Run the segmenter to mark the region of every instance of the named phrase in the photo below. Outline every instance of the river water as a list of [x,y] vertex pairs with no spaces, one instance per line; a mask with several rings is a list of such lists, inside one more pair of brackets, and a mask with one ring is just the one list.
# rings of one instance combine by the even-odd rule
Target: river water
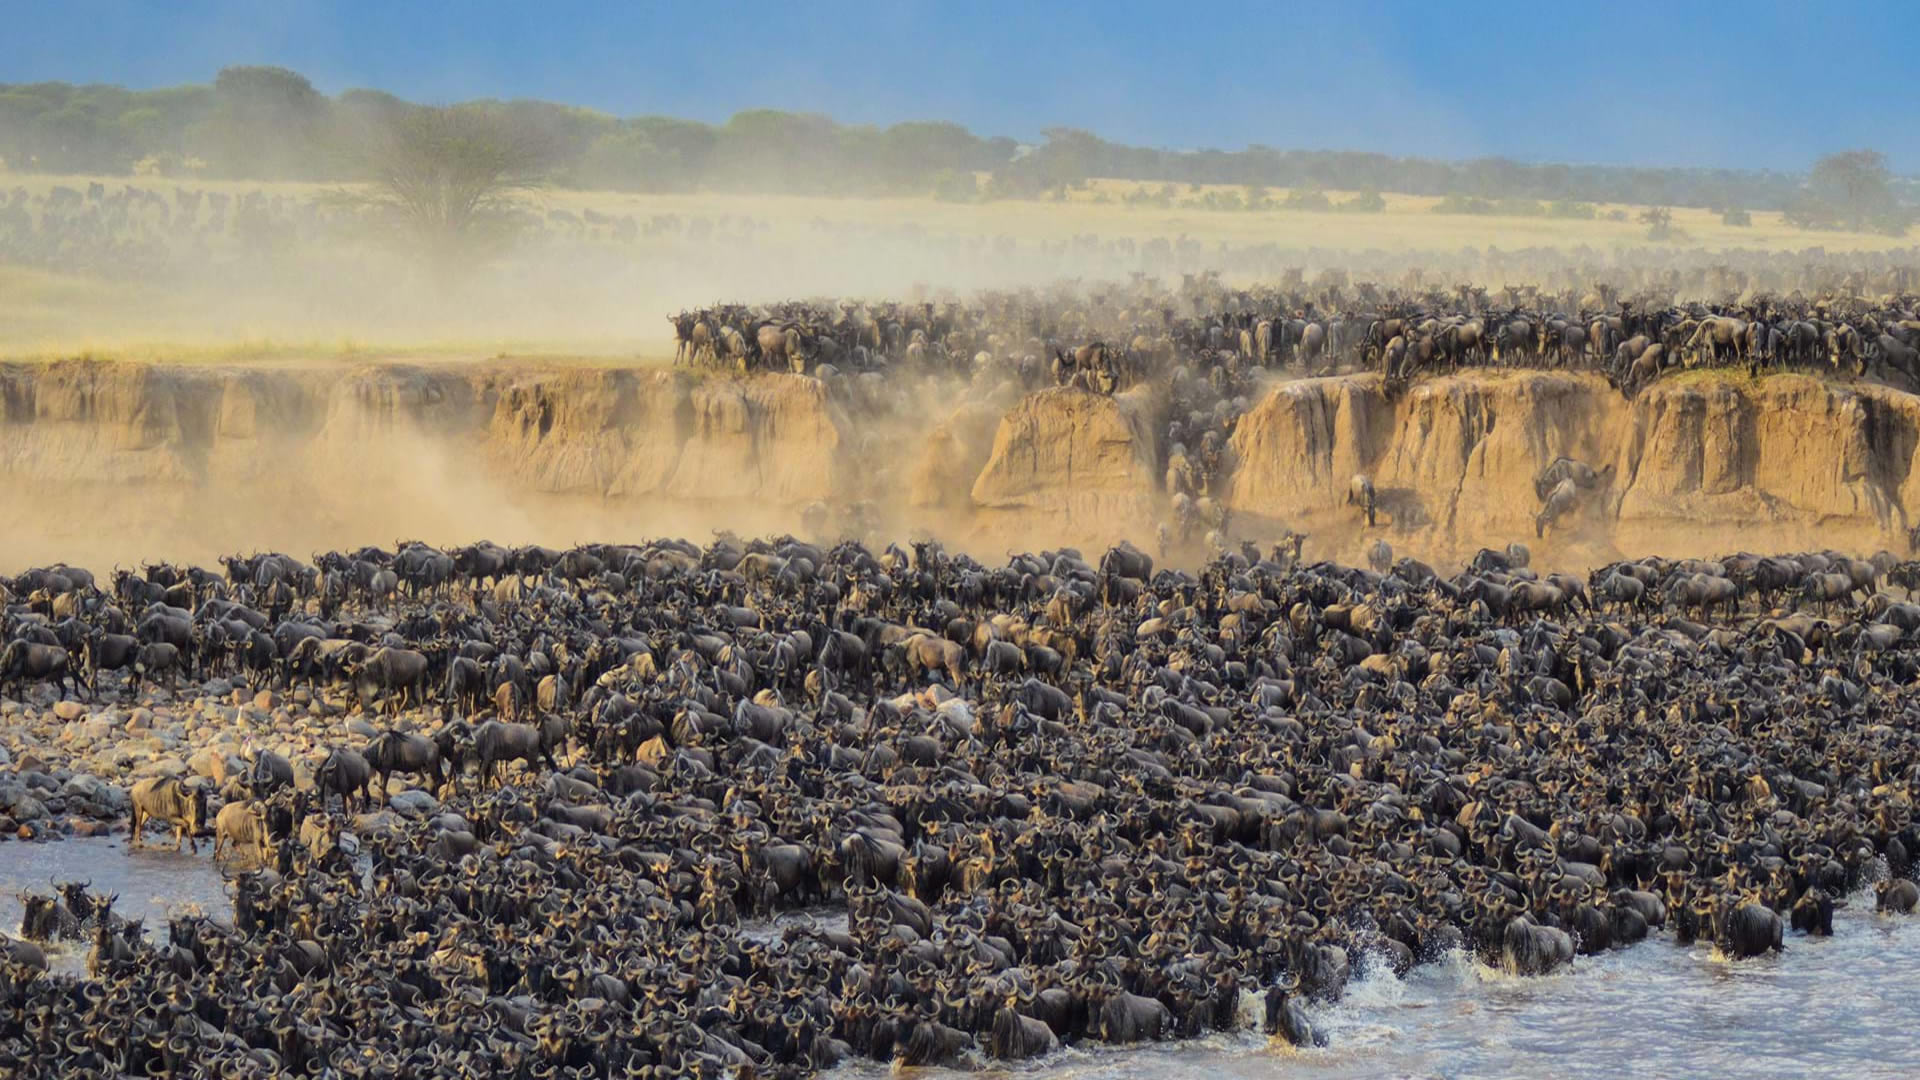
[[[1380,973],[1354,983],[1340,1004],[1309,1010],[1330,1039],[1328,1048],[1307,1051],[1271,1046],[1264,1037],[1244,1033],[1149,1047],[1070,1049],[1028,1065],[988,1072],[1044,1080],[1225,1080],[1235,1078],[1509,1077],[1912,1077],[1920,1073],[1910,1046],[1920,1023],[1920,919],[1876,916],[1869,892],[1836,914],[1833,939],[1789,938],[1785,954],[1731,964],[1707,947],[1680,948],[1664,935],[1630,949],[1578,961],[1571,972],[1529,980],[1499,975],[1462,958],[1418,968],[1404,982]],[[0,927],[18,928],[20,890],[48,891],[48,880],[91,880],[95,890],[121,894],[115,909],[163,934],[166,911],[190,902],[222,917],[228,913],[226,892],[208,857],[157,851],[126,852],[121,839],[40,844],[0,843]],[[80,944],[51,957],[59,970],[79,971],[86,949]],[[883,1065],[861,1064],[835,1074],[874,1079],[890,1073]],[[978,1077],[978,1071],[921,1070],[926,1080]]]

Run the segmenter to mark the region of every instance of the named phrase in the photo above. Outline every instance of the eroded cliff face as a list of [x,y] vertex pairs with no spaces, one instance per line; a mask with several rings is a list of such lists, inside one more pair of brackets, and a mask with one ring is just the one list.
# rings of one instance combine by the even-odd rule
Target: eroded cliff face
[[568,543],[608,533],[681,531],[707,521],[750,529],[783,527],[805,504],[835,498],[849,489],[846,412],[817,380],[790,375],[704,380],[658,370],[383,365],[350,370],[196,368],[77,361],[40,365],[0,365],[0,496],[24,518],[0,544],[0,561],[9,565],[57,558],[98,561],[167,555],[203,559],[238,547],[297,551],[370,538],[488,536]]
[[1053,523],[1062,536],[1108,538],[1150,533],[1160,517],[1159,448],[1155,432],[1164,427],[1165,407],[1152,388],[1140,387],[1112,397],[1063,386],[1027,394],[1000,421],[988,459],[970,487],[974,510],[1000,523],[1011,519]]
[[[1839,385],[1793,375],[1741,382],[1682,379],[1654,384],[1629,402],[1597,375],[1526,372],[1473,374],[1426,381],[1391,395],[1377,377],[1310,380],[1276,386],[1241,420],[1231,443],[1235,465],[1225,496],[1236,513],[1357,544],[1363,536],[1357,511],[1346,505],[1347,486],[1356,473],[1371,476],[1380,498],[1379,534],[1443,558],[1521,537],[1543,550],[1594,553],[1825,546],[1868,550],[1894,544],[1907,528],[1920,400],[1876,385]],[[1562,455],[1601,469],[1602,481],[1570,517],[1534,538],[1541,501],[1532,483],[1543,468]]]
[[[991,556],[1013,546],[1149,541],[1169,516],[1161,484],[1168,406],[1146,387],[1111,398],[1072,389],[979,388],[899,397],[879,414],[850,387],[792,375],[702,379],[660,369],[389,364],[355,369],[166,367],[78,361],[43,365],[0,365],[0,497],[14,514],[0,544],[0,567],[61,559],[105,564],[151,556],[203,559],[238,549],[308,550],[404,537],[562,544],[611,537],[793,530],[863,502],[892,536],[919,529]],[[1485,545],[1526,538],[1547,561],[1572,566],[1641,551],[1684,553],[1818,546],[1867,550],[1901,545],[1919,494],[1920,398],[1872,385],[1846,385],[1793,376],[1734,382],[1686,378],[1655,384],[1629,402],[1596,376],[1483,372],[1426,381],[1393,393],[1370,375],[1275,384],[1237,424],[1215,492],[1233,513],[1232,535],[1265,542],[1285,526],[1309,532],[1308,556],[1358,560],[1362,544],[1384,535],[1399,552],[1447,562]],[[1536,474],[1561,454],[1601,469],[1603,483],[1535,542]],[[1372,531],[1344,500],[1356,473],[1373,478],[1382,512]]]

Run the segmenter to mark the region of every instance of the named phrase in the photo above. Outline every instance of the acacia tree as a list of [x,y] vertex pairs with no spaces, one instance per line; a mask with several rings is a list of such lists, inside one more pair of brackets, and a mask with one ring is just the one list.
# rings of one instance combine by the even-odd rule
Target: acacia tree
[[557,144],[540,131],[488,105],[462,105],[449,107],[405,107],[387,111],[364,126],[357,142],[358,169],[368,180],[364,189],[339,194],[339,200],[382,216],[387,223],[412,235],[432,259],[462,259],[482,255],[511,236],[526,193],[543,185],[557,158]]
[[1867,225],[1884,228],[1892,224],[1899,213],[1890,184],[1890,173],[1883,155],[1876,151],[1861,149],[1827,155],[1816,162],[1808,178],[1808,187],[1816,197],[1856,231]]

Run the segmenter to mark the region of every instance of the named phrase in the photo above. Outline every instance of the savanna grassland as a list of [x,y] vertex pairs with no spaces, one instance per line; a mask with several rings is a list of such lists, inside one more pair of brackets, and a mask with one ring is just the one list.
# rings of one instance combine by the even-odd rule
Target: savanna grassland
[[163,237],[170,257],[151,266],[108,258],[82,268],[27,267],[0,250],[0,358],[29,360],[85,355],[146,361],[266,364],[532,357],[589,363],[660,358],[670,350],[666,312],[723,299],[759,300],[791,295],[928,295],[1078,278],[1092,280],[1222,269],[1231,277],[1251,277],[1245,253],[1266,252],[1255,264],[1322,269],[1364,256],[1442,274],[1470,250],[1480,261],[1471,277],[1487,284],[1538,283],[1547,264],[1603,266],[1614,260],[1786,251],[1887,252],[1911,243],[1885,234],[1795,228],[1778,212],[1754,211],[1749,226],[1730,226],[1708,209],[1673,208],[1667,239],[1652,241],[1642,206],[1582,203],[1579,216],[1436,212],[1438,197],[1383,193],[1377,212],[1341,211],[1359,192],[1319,191],[1336,210],[1291,209],[1289,189],[1262,189],[1263,209],[1244,209],[1248,188],[1099,179],[1040,198],[955,202],[926,197],[829,198],[789,195],[659,194],[543,188],[526,192],[515,238],[449,274],[425,272],[409,259],[408,238],[341,225],[328,210],[349,188],[338,184],[0,174],[0,188],[39,198],[57,188],[149,191],[172,206],[182,191],[258,200],[264,211],[248,226],[238,213]]

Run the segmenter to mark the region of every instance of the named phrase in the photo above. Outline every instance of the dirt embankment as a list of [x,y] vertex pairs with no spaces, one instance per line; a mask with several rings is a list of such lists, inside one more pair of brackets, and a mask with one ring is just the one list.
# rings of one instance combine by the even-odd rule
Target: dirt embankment
[[[927,531],[989,556],[1014,545],[1150,541],[1167,505],[1161,482],[1168,405],[1145,388],[1110,398],[1061,388],[1022,395],[1010,388],[898,396],[878,415],[857,387],[786,375],[704,380],[658,369],[530,368],[502,365],[374,366],[352,369],[166,367],[81,361],[0,367],[0,496],[15,513],[0,542],[0,570],[61,558],[101,565],[159,556],[205,560],[234,549],[300,552],[402,537],[563,544],[590,539],[840,527],[858,503],[888,535]],[[1264,542],[1286,525],[1309,532],[1308,556],[1356,560],[1365,541],[1382,534],[1401,552],[1447,561],[1487,544],[1534,536],[1535,474],[1560,454],[1608,471],[1602,484],[1535,549],[1568,566],[1651,550],[1681,553],[1816,546],[1868,549],[1899,544],[1920,497],[1911,462],[1920,439],[1920,398],[1878,387],[1829,385],[1809,378],[1656,384],[1630,403],[1595,376],[1522,373],[1437,378],[1392,395],[1372,376],[1308,380],[1273,386],[1239,422],[1220,487],[1235,535]],[[1345,499],[1351,477],[1370,474],[1380,494],[1380,524],[1368,531]]]
[[[1629,402],[1598,376],[1554,373],[1471,374],[1423,382],[1393,395],[1374,377],[1309,380],[1278,386],[1241,420],[1231,444],[1236,465],[1226,495],[1235,513],[1276,528],[1282,523],[1307,531],[1348,559],[1373,535],[1438,558],[1458,557],[1486,544],[1521,539],[1572,564],[1653,551],[1699,554],[1738,548],[1765,550],[1813,546],[1866,550],[1901,544],[1920,490],[1911,468],[1920,422],[1920,398],[1875,385],[1841,385],[1793,375],[1741,382],[1682,379],[1653,385]],[[1570,515],[1535,539],[1540,502],[1533,479],[1560,455],[1600,469],[1602,479]],[[1379,497],[1378,526],[1366,531],[1346,495],[1356,473],[1372,477]]]
[[472,536],[551,543],[729,525],[746,531],[788,527],[803,504],[835,498],[847,489],[846,414],[816,380],[790,376],[704,381],[656,370],[377,366],[354,370],[179,368],[80,361],[44,365],[0,365],[0,496],[20,513],[0,544],[0,566],[60,558],[98,563],[162,556],[205,559],[224,551],[271,548],[304,554],[320,547],[414,536],[449,542]]

